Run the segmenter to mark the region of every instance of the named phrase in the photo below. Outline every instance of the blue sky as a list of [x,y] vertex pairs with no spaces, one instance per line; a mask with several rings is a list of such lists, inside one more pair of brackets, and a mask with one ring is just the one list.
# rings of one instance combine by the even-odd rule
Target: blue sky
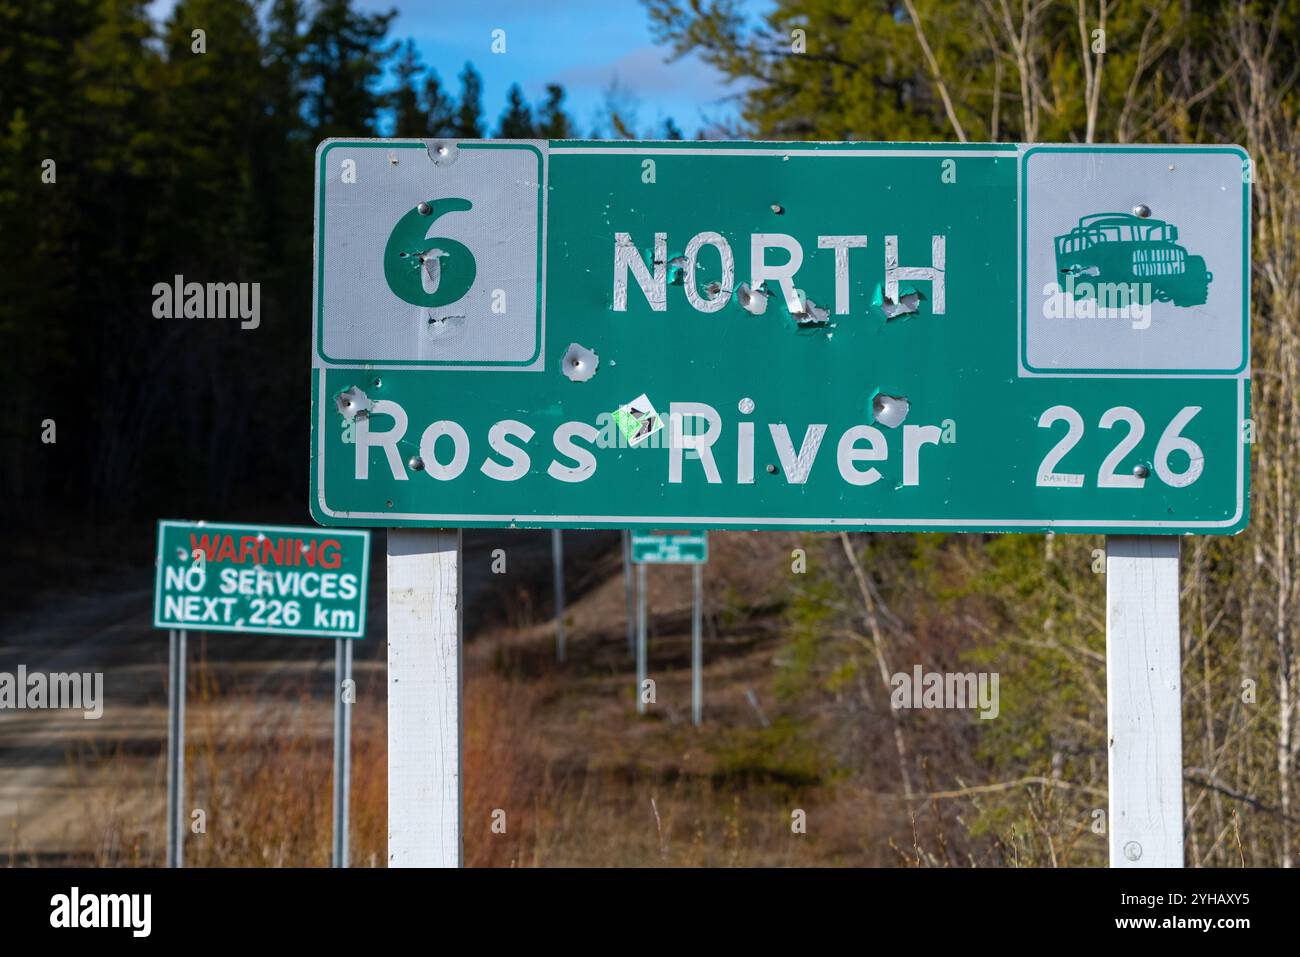
[[[567,110],[576,123],[579,135],[588,136],[598,121],[608,88],[616,82],[625,105],[634,105],[635,131],[642,136],[658,135],[664,119],[670,116],[688,137],[717,121],[731,121],[737,117],[736,87],[728,85],[720,74],[694,56],[667,63],[667,49],[653,44],[647,13],[639,0],[356,0],[357,9],[370,11],[398,10],[389,32],[394,39],[413,39],[425,65],[433,67],[451,93],[459,90],[458,76],[467,60],[473,62],[484,78],[483,106],[490,133],[495,131],[510,84],[519,82],[530,105],[543,101],[546,83],[557,82],[565,85]],[[153,0],[149,8],[155,19],[166,19],[176,0]],[[493,29],[505,29],[506,53],[491,53]],[[757,10],[764,0],[752,0]]]
[[[710,121],[735,119],[737,107],[730,95],[735,92],[715,70],[694,57],[666,63],[668,49],[654,45],[645,8],[635,0],[432,0],[392,3],[381,0],[359,0],[360,8],[378,10],[398,8],[392,34],[414,39],[425,63],[434,67],[446,85],[458,88],[457,77],[467,59],[484,75],[484,112],[493,128],[504,107],[508,85],[518,81],[531,105],[542,101],[547,83],[558,82],[566,86],[568,110],[585,136],[596,122],[608,89],[614,81],[635,103],[637,133],[645,135],[670,116],[689,137]],[[492,30],[505,30],[506,53],[492,54]]]

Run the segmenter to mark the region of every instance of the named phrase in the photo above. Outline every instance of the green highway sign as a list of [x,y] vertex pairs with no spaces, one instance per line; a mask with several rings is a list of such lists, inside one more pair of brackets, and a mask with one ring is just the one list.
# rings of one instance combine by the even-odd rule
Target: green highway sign
[[1249,157],[1236,146],[1048,146],[1005,144],[328,140],[317,149],[312,379],[311,514],[324,526],[715,528],[1234,533],[1247,526],[1249,481]]
[[651,531],[631,530],[631,542],[632,562],[651,564],[669,563],[678,564],[707,564],[708,556],[707,530],[694,530],[676,531]]
[[369,533],[364,531],[160,520],[158,527],[153,626],[160,628],[362,639],[365,633],[369,548]]

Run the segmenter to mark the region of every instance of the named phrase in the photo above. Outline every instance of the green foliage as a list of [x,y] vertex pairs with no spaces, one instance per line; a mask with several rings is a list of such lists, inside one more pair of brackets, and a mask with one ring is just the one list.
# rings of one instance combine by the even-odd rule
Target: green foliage
[[817,749],[811,745],[803,722],[791,716],[781,716],[768,726],[756,728],[735,728],[719,736],[711,748],[716,762],[718,782],[740,785],[770,782],[796,788],[823,783],[827,773]]
[[[818,666],[824,664],[828,652],[834,654],[827,639],[827,631],[835,625],[839,597],[837,583],[821,572],[814,570],[799,577],[786,609],[784,631],[786,642],[776,685],[778,692],[783,698],[790,699],[819,687],[825,679]],[[837,684],[843,677],[838,674],[831,681]],[[837,670],[845,665],[833,665]]]

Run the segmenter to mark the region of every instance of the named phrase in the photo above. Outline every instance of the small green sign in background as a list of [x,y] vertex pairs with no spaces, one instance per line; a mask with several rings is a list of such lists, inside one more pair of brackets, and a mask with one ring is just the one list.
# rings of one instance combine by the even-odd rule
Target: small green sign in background
[[698,564],[706,563],[708,559],[708,549],[707,530],[692,529],[679,531],[646,531],[632,530],[631,535],[632,559],[634,563],[665,563]]

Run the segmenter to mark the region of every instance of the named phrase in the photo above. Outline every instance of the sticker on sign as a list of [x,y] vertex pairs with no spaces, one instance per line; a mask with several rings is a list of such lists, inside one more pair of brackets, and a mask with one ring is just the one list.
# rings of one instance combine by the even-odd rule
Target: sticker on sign
[[369,546],[369,532],[274,526],[260,526],[160,520],[158,527],[154,608],[154,627],[208,631],[243,632],[341,638],[365,637]]
[[1249,480],[1249,158],[1237,147],[806,143],[328,140],[317,149],[311,467],[311,513],[322,525],[738,528],[1233,533],[1246,527]]

